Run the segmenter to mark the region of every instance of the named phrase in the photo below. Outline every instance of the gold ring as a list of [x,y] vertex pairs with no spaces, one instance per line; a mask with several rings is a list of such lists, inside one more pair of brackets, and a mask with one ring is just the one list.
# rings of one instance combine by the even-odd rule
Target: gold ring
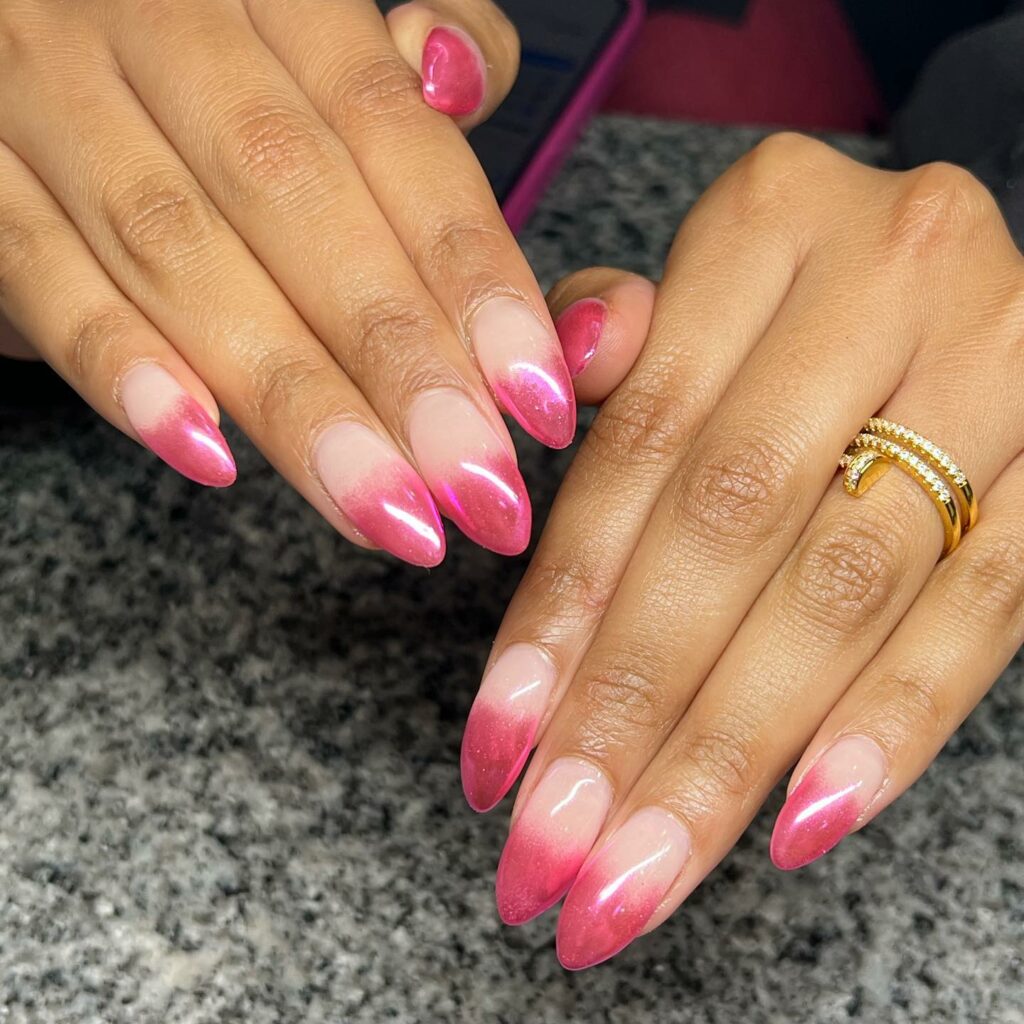
[[844,486],[848,494],[858,497],[865,493],[892,465],[896,465],[918,483],[933,501],[942,519],[945,538],[942,557],[949,555],[958,545],[963,535],[976,524],[979,514],[977,498],[964,472],[945,451],[913,430],[885,419],[875,417],[869,420],[847,448],[840,461],[840,468],[844,470]]

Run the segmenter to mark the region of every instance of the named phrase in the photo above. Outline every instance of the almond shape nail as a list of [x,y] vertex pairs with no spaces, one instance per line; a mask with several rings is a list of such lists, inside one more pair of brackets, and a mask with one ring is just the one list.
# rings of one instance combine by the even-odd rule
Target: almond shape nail
[[483,105],[486,91],[486,66],[479,49],[470,37],[460,30],[440,25],[429,32],[422,55],[421,71],[423,96],[429,106],[447,115],[456,117],[471,115]]
[[349,521],[374,544],[412,564],[424,567],[437,566],[445,555],[444,532],[436,506],[425,483],[391,444],[367,426],[353,422],[341,422],[329,427],[318,440],[314,454],[314,462],[321,480],[334,501]]
[[576,431],[576,411],[575,394],[558,338],[522,301],[508,297],[497,297],[483,304],[473,317],[470,333],[475,355],[483,373],[498,399],[518,423],[534,437],[549,447],[562,448],[571,443]]
[[134,367],[125,374],[120,386],[120,401],[126,415],[133,428],[148,448],[178,472],[189,479],[206,486],[225,487],[233,483],[237,475],[236,466],[229,447],[221,432],[201,404],[189,394],[169,371],[154,363],[144,363]]
[[788,797],[776,821],[770,845],[770,856],[775,866],[783,870],[792,870],[805,866],[834,848],[852,829],[883,786],[888,774],[885,755],[874,741],[865,736],[849,735],[835,741],[810,767]]
[[560,758],[552,763],[530,796],[524,809],[514,823],[500,860],[496,880],[496,898],[500,916],[507,925],[520,925],[543,913],[565,895],[601,830],[612,801],[612,788],[605,775],[595,766],[574,758]]
[[470,539],[499,554],[512,555],[521,553],[529,543],[531,526],[531,507],[523,480],[505,445],[473,402],[459,391],[449,388],[439,388],[420,395],[413,404],[409,419],[409,440],[418,467],[444,515],[451,519]]
[[538,726],[546,710],[556,679],[556,668],[542,651],[530,644],[521,643],[509,646],[494,663],[484,677],[468,718],[461,749],[461,770],[464,793],[471,807],[480,813],[492,809],[511,788],[529,755]]
[[571,970],[580,970],[604,961],[622,950],[638,936],[661,903],[683,869],[690,855],[691,843],[688,831],[672,814],[655,806],[636,811],[611,837],[585,866],[566,897],[557,927],[557,954],[563,966]]
[[601,299],[587,298],[576,301],[565,309],[556,322],[556,329],[568,369],[572,378],[578,377],[586,368],[596,353],[601,339],[609,309]]

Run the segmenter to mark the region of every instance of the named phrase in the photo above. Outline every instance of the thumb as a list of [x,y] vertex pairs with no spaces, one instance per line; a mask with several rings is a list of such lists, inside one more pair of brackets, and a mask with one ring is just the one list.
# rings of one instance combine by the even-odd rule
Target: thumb
[[573,376],[577,399],[582,404],[597,405],[606,399],[628,375],[646,339],[654,306],[656,286],[644,277],[612,268],[597,267],[577,272],[563,279],[549,292],[548,302],[570,372]]

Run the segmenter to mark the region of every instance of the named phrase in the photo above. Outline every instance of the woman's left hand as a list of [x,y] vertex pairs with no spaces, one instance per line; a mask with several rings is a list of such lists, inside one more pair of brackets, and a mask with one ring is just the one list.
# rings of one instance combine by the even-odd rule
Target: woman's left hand
[[[523,923],[568,894],[558,925],[559,959],[573,970],[598,963],[662,922],[726,854],[787,768],[797,764],[771,843],[772,860],[783,869],[802,867],[874,817],[919,776],[1024,641],[1024,265],[988,192],[964,170],[938,163],[901,174],[870,169],[800,135],[778,135],[757,146],[710,189],[683,223],[658,290],[649,337],[627,377],[603,405],[557,499],[539,548],[504,620],[463,741],[463,774],[468,800],[480,811],[494,806],[512,784],[539,736],[498,872],[498,904],[507,923]],[[951,511],[905,470],[890,471],[857,500],[845,491],[836,463],[869,418],[877,415],[911,428],[942,447],[967,474],[984,507],[979,525],[941,562],[944,543],[954,540]],[[555,292],[568,353],[579,350],[578,394],[597,399],[636,351],[636,308],[652,293],[635,279],[604,271],[577,275]],[[969,519],[954,482],[946,485],[965,527]]]

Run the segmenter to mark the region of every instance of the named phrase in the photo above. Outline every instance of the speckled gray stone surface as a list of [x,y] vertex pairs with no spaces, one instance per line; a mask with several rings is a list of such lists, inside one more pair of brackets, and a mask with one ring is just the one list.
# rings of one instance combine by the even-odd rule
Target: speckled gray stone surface
[[[429,575],[347,546],[233,433],[242,477],[221,494],[191,486],[73,402],[57,399],[32,406],[20,385],[0,413],[0,1022],[173,1024],[303,1022],[529,1024],[787,1024],[849,1021],[1008,1024],[1024,1020],[1024,771],[1024,705],[1020,666],[1013,668],[911,793],[823,861],[794,875],[775,872],[766,855],[777,794],[732,854],[670,923],[608,965],[576,976],[561,971],[552,955],[553,914],[517,931],[500,926],[492,904],[492,876],[506,827],[503,812],[478,818],[461,801],[457,766],[460,732],[493,631],[523,566],[454,540],[446,565]],[[593,127],[524,238],[546,284],[570,268],[605,261],[656,274],[677,221],[702,188],[756,138],[752,132],[604,119]],[[522,444],[524,467],[540,510],[547,505],[570,455]]]

